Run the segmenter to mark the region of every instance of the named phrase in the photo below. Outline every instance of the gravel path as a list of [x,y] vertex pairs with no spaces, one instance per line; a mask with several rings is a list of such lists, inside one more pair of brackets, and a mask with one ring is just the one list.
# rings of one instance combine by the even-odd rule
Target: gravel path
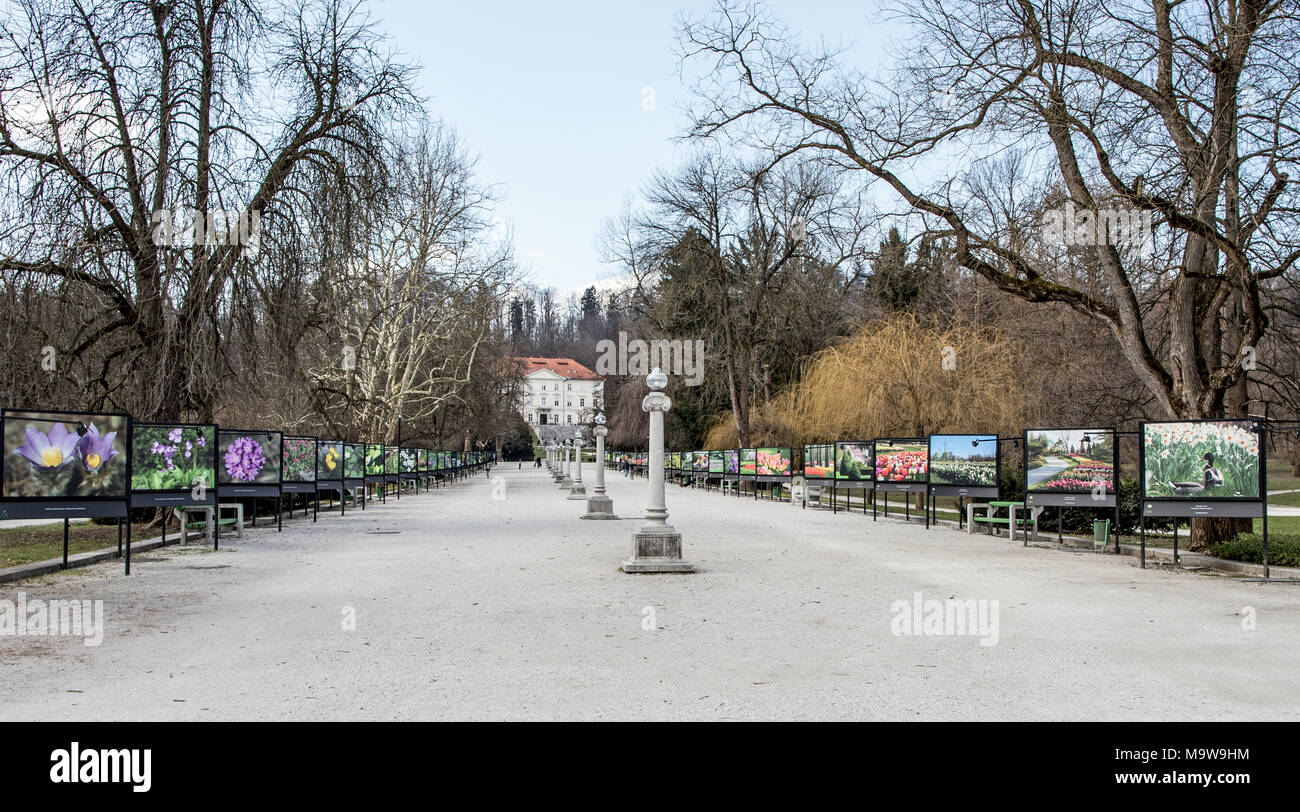
[[[214,552],[176,548],[138,556],[129,579],[114,562],[2,589],[0,597],[104,599],[107,631],[101,647],[86,647],[76,638],[0,636],[0,720],[451,719],[1300,719],[1294,678],[1300,663],[1300,587],[1137,568],[1131,558],[1023,547],[1018,542],[811,510],[670,487],[669,508],[698,574],[638,577],[618,572],[639,521],[581,522],[582,502],[567,501],[543,471],[500,466],[505,499],[495,500],[487,477],[339,517],[287,521],[283,534],[260,528]],[[894,636],[892,603],[924,597],[998,600],[999,640],[985,647],[973,636]],[[616,513],[640,516],[647,483],[609,476]],[[1253,607],[1257,630],[1243,630],[1243,607]],[[348,609],[354,610],[355,630],[342,628]],[[650,608],[654,629],[642,628]]]

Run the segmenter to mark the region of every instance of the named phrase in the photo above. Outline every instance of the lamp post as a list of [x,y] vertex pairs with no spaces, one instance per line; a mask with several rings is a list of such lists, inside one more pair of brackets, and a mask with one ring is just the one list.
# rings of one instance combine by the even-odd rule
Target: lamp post
[[575,466],[573,482],[568,499],[573,500],[586,500],[587,496],[585,487],[582,480],[582,464],[583,428],[579,427],[575,436]]
[[694,571],[694,565],[681,558],[681,534],[667,523],[663,462],[664,448],[664,415],[671,407],[671,399],[662,391],[667,385],[667,377],[657,366],[645,379],[650,392],[643,400],[642,409],[649,413],[649,456],[647,467],[649,482],[649,503],[645,514],[646,524],[634,534],[633,557],[622,564],[622,570],[627,573],[688,573]]
[[605,453],[604,442],[609,430],[605,427],[606,418],[602,413],[598,413],[594,419],[597,424],[593,430],[596,440],[595,467],[595,482],[593,495],[587,500],[587,512],[580,517],[584,519],[617,519],[612,510],[612,498],[606,495],[605,480],[605,468],[604,461]]

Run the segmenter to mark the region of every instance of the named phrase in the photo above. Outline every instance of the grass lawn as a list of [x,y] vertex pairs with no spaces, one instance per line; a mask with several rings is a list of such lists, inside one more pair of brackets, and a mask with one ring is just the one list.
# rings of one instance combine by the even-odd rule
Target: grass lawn
[[[1268,524],[1270,533],[1283,533],[1300,534],[1300,516],[1270,516]],[[1262,531],[1262,519],[1254,519],[1254,530],[1257,534]]]
[[[0,529],[0,567],[6,567],[54,558],[61,558],[63,549],[63,524],[51,524]],[[82,522],[71,525],[69,531],[69,553],[74,554],[117,545],[118,533],[116,525],[99,525],[92,522]]]
[[1300,489],[1300,477],[1291,476],[1291,467],[1289,463],[1283,460],[1274,461],[1270,459],[1266,468],[1266,486],[1268,490],[1277,490]]
[[1289,493],[1273,495],[1268,498],[1268,502],[1273,505],[1300,506],[1300,492]]

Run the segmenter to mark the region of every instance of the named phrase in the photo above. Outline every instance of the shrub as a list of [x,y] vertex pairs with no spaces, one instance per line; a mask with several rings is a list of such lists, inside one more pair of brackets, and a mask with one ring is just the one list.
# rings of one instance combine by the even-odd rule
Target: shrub
[[[1263,539],[1258,533],[1242,533],[1230,540],[1211,545],[1209,552],[1212,556],[1228,560],[1259,564],[1263,564]],[[1280,566],[1300,566],[1300,535],[1292,534],[1270,533],[1268,549],[1270,564]]]

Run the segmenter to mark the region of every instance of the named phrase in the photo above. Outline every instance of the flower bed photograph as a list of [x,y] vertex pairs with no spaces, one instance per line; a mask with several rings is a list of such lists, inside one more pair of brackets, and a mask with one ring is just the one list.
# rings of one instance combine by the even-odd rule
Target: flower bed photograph
[[1143,424],[1144,498],[1179,498],[1198,499],[1213,498],[1254,500],[1260,498],[1260,450],[1259,435],[1249,429],[1247,423],[1232,421],[1206,421],[1202,422],[1167,422]]
[[218,484],[278,484],[281,480],[281,432],[244,432],[223,430],[219,432],[218,453]]
[[142,492],[175,491],[190,491],[201,484],[205,488],[214,487],[217,481],[215,466],[217,440],[216,425],[142,424],[135,424],[132,431],[131,476],[131,490]]
[[875,479],[880,482],[924,483],[928,481],[929,473],[928,459],[929,447],[928,442],[913,440],[877,440],[874,445],[875,471]]
[[804,444],[803,449],[803,474],[806,478],[825,479],[833,478],[835,467],[835,444]]
[[739,473],[743,476],[749,476],[756,475],[757,471],[756,449],[741,449],[739,452]]
[[128,418],[124,416],[100,414],[84,415],[47,412],[6,412],[4,418],[3,459],[3,497],[8,498],[125,498],[127,491],[127,450]]
[[990,487],[998,485],[997,435],[944,435],[930,435],[928,463],[930,484],[941,485]]
[[1031,429],[1025,433],[1026,463],[1026,488],[1030,492],[1075,493],[1092,491],[1100,485],[1108,493],[1115,493],[1115,434],[1113,429]]
[[731,475],[737,475],[739,472],[739,450],[732,449],[724,451],[724,469],[726,474]]

